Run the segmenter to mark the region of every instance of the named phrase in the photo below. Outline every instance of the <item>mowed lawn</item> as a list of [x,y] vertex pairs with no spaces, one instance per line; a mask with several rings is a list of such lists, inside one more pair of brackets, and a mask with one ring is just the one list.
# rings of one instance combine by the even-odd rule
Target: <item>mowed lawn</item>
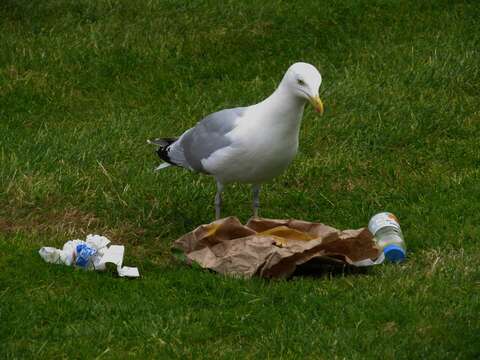
[[[480,4],[476,1],[177,1],[2,0],[0,8],[0,359],[41,358],[120,359],[124,358],[397,359],[471,359],[480,358],[480,20]],[[261,215],[265,217],[306,219],[342,228],[362,228],[374,213],[387,210],[399,216],[408,248],[408,261],[401,265],[382,265],[362,275],[332,274],[279,281],[233,279],[186,266],[171,257],[170,246],[177,237],[214,218],[214,182],[208,177],[173,168],[153,173],[158,161],[146,138],[177,135],[214,110],[256,103],[271,93],[291,63],[304,60],[318,66],[324,78],[321,93],[327,112],[319,119],[309,106],[303,119],[299,154],[285,174],[263,188]],[[40,246],[61,246],[65,241],[91,233],[107,235],[113,243],[126,245],[125,264],[139,266],[142,277],[137,280],[119,279],[112,273],[90,273],[44,263],[37,253]],[[226,189],[223,212],[246,221],[251,214],[249,186],[235,185]]]

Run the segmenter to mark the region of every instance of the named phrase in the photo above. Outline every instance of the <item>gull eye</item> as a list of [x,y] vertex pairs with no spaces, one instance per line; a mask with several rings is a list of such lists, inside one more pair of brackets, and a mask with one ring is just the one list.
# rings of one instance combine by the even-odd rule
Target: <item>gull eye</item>
[[305,82],[301,79],[297,79],[297,83],[302,86],[306,85],[305,84]]

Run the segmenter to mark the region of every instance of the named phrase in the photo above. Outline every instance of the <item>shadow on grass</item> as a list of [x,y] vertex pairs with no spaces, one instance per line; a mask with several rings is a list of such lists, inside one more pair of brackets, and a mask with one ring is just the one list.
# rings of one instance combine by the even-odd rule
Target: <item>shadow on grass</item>
[[307,277],[313,278],[334,277],[353,276],[366,275],[368,272],[368,267],[358,267],[349,265],[338,261],[334,259],[319,258],[313,259],[301,265],[297,266],[295,271],[290,278]]

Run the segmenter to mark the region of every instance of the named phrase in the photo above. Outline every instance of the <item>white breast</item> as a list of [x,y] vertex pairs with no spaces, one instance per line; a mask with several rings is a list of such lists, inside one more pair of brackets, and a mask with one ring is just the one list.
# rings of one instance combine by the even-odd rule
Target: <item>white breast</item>
[[201,162],[205,169],[223,183],[233,182],[262,183],[270,180],[285,171],[297,153],[298,147],[298,136],[303,107],[302,111],[294,113],[291,118],[275,116],[275,114],[267,114],[263,111],[253,108],[244,116],[242,120],[228,135],[232,142],[230,146],[217,151]]

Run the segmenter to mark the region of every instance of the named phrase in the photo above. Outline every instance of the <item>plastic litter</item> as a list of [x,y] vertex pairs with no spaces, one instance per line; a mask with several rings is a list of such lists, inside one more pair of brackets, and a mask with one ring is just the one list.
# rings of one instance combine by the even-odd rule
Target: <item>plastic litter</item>
[[368,227],[370,232],[374,235],[374,239],[380,248],[382,249],[386,259],[391,262],[401,262],[405,260],[406,256],[406,247],[401,229],[398,220],[394,214],[387,212],[382,212],[373,216],[369,222]]
[[104,236],[91,234],[86,237],[85,241],[77,239],[67,241],[61,249],[50,247],[42,247],[38,252],[46,263],[62,264],[69,266],[75,266],[86,270],[97,271],[105,271],[107,263],[113,263],[117,268],[117,272],[120,277],[140,277],[138,268],[123,266],[123,259],[125,249],[123,245],[110,245],[110,240]]

